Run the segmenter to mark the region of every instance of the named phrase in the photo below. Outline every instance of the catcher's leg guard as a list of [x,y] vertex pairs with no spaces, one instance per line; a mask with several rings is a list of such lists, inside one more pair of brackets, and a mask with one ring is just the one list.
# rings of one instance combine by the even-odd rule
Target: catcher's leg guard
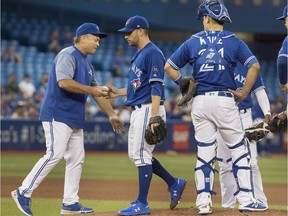
[[198,206],[208,204],[212,204],[211,197],[211,195],[217,194],[213,191],[214,175],[215,172],[214,165],[216,158],[216,141],[211,142],[213,143],[202,143],[198,142],[198,150],[197,161],[195,171],[195,180],[196,184],[197,196],[196,205]]
[[251,172],[250,159],[250,152],[249,147],[246,142],[244,138],[241,142],[233,146],[228,146],[231,151],[232,159],[233,163],[232,167],[232,171],[236,181],[238,189],[234,194],[237,198],[240,203],[244,203],[248,202],[255,201],[254,195],[254,191]]

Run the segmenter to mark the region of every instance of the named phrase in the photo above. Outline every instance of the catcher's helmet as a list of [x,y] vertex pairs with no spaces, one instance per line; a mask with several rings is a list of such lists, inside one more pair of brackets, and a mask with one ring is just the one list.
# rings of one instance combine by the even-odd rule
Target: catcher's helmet
[[197,14],[197,19],[201,20],[205,15],[209,16],[216,20],[226,22],[232,23],[232,21],[229,14],[227,9],[221,0],[204,0],[202,4],[198,7]]

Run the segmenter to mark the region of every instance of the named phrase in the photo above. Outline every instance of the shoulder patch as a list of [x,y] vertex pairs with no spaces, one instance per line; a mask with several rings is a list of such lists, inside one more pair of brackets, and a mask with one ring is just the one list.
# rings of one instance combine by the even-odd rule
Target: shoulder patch
[[157,66],[153,66],[152,69],[153,72],[156,73],[159,71],[158,67]]

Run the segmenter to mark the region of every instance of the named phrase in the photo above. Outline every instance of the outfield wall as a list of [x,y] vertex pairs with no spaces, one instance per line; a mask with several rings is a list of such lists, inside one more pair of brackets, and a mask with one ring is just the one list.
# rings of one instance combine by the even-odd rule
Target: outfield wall
[[[1,150],[46,150],[44,133],[41,122],[36,120],[1,120]],[[128,123],[125,126],[125,132],[120,135],[115,134],[112,130],[110,123],[105,121],[99,122],[86,122],[85,127],[85,149],[93,151],[97,150],[106,151],[127,151]],[[161,145],[157,145],[156,150],[159,151],[169,151],[167,150],[194,152],[196,151],[196,141],[194,137],[194,129],[192,123],[175,120],[171,120],[167,122],[167,137]],[[258,150],[263,148],[265,151],[281,153],[282,152],[286,152],[287,146],[287,135],[278,135],[270,134],[265,140],[258,143]]]

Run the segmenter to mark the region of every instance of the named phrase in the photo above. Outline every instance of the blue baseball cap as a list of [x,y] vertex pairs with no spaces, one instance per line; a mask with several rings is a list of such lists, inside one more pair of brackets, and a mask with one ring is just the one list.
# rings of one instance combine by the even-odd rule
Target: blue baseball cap
[[85,23],[83,24],[77,28],[76,33],[76,37],[83,35],[90,34],[97,35],[101,38],[106,38],[108,34],[100,32],[100,30],[98,26],[96,24],[92,23]]
[[288,11],[287,10],[287,6],[286,6],[283,11],[283,16],[282,16],[276,19],[280,20],[284,20],[287,16]]
[[137,29],[141,29],[139,28],[145,29],[149,29],[149,25],[148,21],[144,17],[136,15],[136,16],[131,17],[127,20],[124,28],[118,30],[118,32],[127,33],[129,33]]

